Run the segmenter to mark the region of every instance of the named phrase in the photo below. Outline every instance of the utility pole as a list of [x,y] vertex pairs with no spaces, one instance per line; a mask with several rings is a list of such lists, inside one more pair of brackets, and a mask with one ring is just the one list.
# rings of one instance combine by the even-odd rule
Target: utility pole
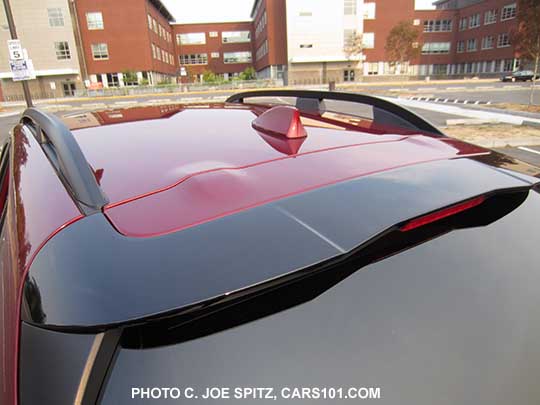
[[[10,5],[9,0],[3,0],[5,11],[6,16],[10,32],[11,39],[18,39],[15,25]],[[27,106],[29,107],[33,107],[33,105],[30,91],[27,80],[23,80],[22,83],[23,90]]]

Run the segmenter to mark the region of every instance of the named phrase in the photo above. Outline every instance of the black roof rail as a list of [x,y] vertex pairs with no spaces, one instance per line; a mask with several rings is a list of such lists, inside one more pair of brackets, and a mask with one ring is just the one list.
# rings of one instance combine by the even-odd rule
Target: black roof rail
[[70,130],[55,116],[32,107],[25,110],[22,115],[21,123],[26,124],[30,123],[34,127],[37,139],[46,154],[83,214],[88,215],[101,210],[103,206],[107,204],[108,200],[98,184],[94,173]]
[[[369,105],[375,107],[374,117],[376,121],[385,121],[388,123],[406,125],[415,129],[437,135],[444,136],[444,134],[433,125],[413,112],[403,107],[396,104],[380,98],[364,94],[347,93],[341,92],[286,89],[280,90],[260,90],[243,92],[232,95],[225,101],[228,103],[243,103],[245,98],[268,97],[298,97],[297,106],[302,112],[302,106],[310,106],[309,111],[313,107],[309,101],[315,99],[319,101],[328,100],[344,101]],[[376,119],[379,114],[379,120]]]

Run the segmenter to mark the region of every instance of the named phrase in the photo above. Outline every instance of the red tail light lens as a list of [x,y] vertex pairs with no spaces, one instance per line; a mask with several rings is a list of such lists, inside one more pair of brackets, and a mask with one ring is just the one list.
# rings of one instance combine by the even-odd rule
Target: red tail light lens
[[448,207],[412,220],[406,223],[399,230],[403,232],[418,228],[434,222],[447,217],[454,215],[472,208],[482,204],[485,200],[485,196],[480,196],[461,203]]

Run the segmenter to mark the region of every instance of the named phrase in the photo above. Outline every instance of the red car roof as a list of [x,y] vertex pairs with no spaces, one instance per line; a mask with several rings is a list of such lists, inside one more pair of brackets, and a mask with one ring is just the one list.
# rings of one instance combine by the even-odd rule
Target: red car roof
[[104,212],[122,233],[133,236],[148,236],[171,232],[270,201],[360,176],[422,162],[489,153],[483,149],[448,138],[437,138],[396,129],[376,128],[369,122],[336,116],[318,117],[302,114],[302,122],[306,128],[307,138],[288,139],[262,133],[252,128],[252,122],[266,109],[259,106],[231,106],[219,104],[188,107],[173,106],[136,108],[95,113],[83,119],[71,119],[71,127],[88,126],[72,131],[110,201]]

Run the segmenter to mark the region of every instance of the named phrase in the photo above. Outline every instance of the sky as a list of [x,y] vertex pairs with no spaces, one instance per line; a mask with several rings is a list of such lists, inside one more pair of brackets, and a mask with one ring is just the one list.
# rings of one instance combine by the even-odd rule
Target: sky
[[[246,21],[250,19],[250,12],[255,0],[161,0],[179,23],[206,22]],[[415,0],[417,9],[422,9],[431,8],[431,4],[433,0]],[[327,1],[336,1],[334,0],[324,0]]]

